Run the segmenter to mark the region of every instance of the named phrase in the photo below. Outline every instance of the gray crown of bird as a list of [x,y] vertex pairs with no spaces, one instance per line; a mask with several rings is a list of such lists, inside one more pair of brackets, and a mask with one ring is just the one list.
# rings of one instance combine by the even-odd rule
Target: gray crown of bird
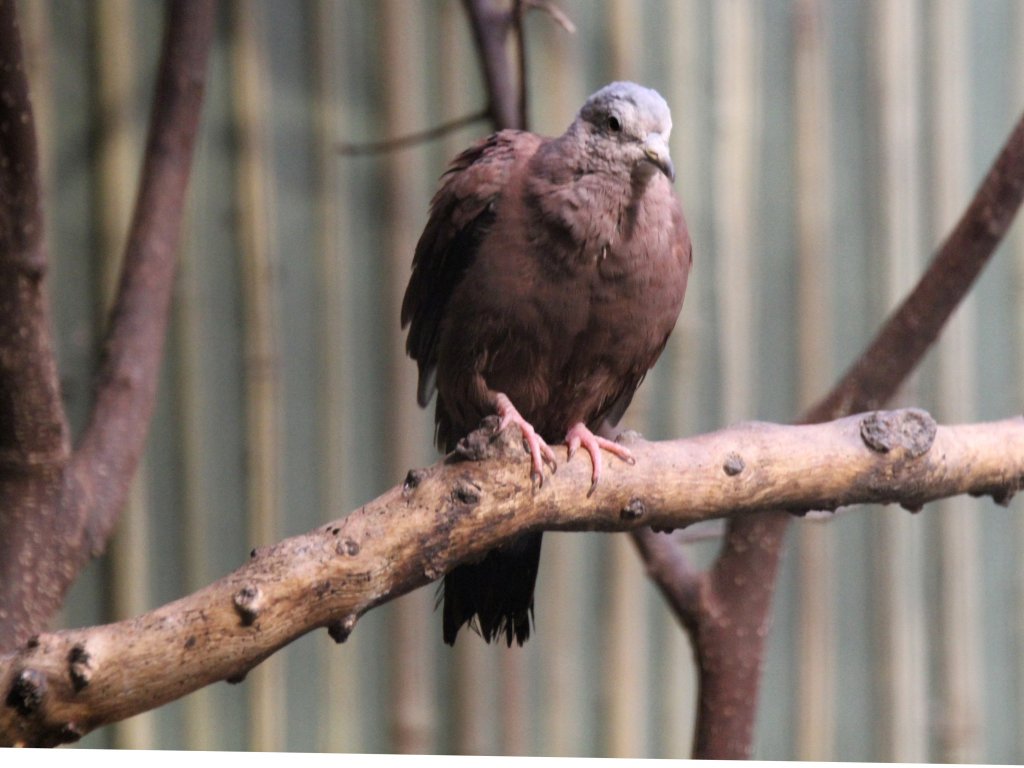
[[[590,95],[565,133],[552,139],[524,131],[504,130],[487,137],[456,156],[442,178],[416,249],[401,312],[402,327],[409,327],[406,349],[419,369],[418,401],[425,407],[435,393],[436,445],[446,452],[490,415],[497,414],[501,428],[518,428],[531,458],[531,480],[540,487],[545,473],[558,467],[553,445],[564,440],[568,462],[581,446],[590,457],[593,492],[601,476],[604,452],[632,464],[629,449],[597,433],[618,423],[640,382],[662,352],[682,306],[692,257],[690,240],[681,207],[671,185],[675,175],[668,144],[672,124],[669,106],[656,91],[630,82],[614,82]],[[521,644],[529,637],[542,535],[531,531],[456,567],[443,578],[443,638],[451,645],[463,624],[472,626],[488,642],[497,638]]]

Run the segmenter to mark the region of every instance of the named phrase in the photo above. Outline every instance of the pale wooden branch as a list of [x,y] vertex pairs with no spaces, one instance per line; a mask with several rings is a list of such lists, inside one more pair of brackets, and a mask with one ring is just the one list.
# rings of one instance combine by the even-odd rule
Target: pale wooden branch
[[869,502],[895,502],[914,510],[933,499],[966,493],[992,495],[1003,504],[1024,484],[1024,419],[938,428],[926,412],[911,409],[855,416],[820,425],[793,426],[753,423],[690,439],[651,443],[627,433],[636,466],[610,461],[596,491],[589,497],[590,465],[582,459],[563,464],[536,490],[530,483],[527,457],[509,431],[493,436],[494,420],[473,434],[444,462],[408,474],[407,480],[343,519],[255,552],[248,564],[196,593],[134,619],[104,626],[39,634],[17,651],[0,657],[0,745],[50,745],[71,741],[95,728],[160,705],[218,680],[237,680],[279,648],[315,628],[328,627],[335,640],[345,640],[361,614],[382,603],[439,578],[448,569],[526,531],[535,529],[622,531],[645,526],[672,528],[727,515],[747,515],[767,508],[800,511]]

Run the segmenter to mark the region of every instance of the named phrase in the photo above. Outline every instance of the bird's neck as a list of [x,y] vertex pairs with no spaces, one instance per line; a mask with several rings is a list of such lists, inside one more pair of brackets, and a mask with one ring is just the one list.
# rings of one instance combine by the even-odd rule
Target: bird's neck
[[537,239],[548,239],[554,242],[573,243],[576,258],[587,261],[617,244],[623,236],[622,227],[629,208],[636,205],[638,191],[636,181],[624,167],[613,167],[586,151],[586,145],[567,134],[544,145],[534,157],[524,193],[525,204],[535,212],[539,228],[531,235]]

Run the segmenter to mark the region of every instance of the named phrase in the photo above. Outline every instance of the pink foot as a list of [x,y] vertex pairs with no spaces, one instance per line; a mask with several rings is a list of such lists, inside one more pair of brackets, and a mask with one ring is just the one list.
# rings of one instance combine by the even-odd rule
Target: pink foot
[[631,452],[623,445],[596,435],[582,422],[578,422],[570,428],[565,438],[568,449],[568,461],[582,445],[590,455],[592,463],[592,483],[588,492],[588,496],[592,494],[598,483],[602,468],[601,448],[609,452],[630,464],[635,464],[635,459]]
[[495,402],[496,410],[500,420],[499,431],[504,430],[509,424],[515,424],[519,429],[532,457],[531,478],[536,479],[539,486],[543,486],[543,465],[548,463],[553,473],[557,467],[554,453],[544,440],[538,435],[534,428],[518,411],[505,394],[497,393]]

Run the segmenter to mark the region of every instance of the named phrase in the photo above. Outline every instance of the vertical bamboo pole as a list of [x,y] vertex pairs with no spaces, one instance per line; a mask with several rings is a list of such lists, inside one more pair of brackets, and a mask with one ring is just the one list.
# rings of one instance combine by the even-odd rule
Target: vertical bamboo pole
[[[206,413],[203,406],[207,379],[204,375],[203,346],[205,305],[203,275],[199,260],[206,256],[200,233],[207,232],[211,216],[207,198],[212,194],[209,176],[204,170],[214,149],[201,133],[197,146],[186,209],[183,244],[180,250],[176,297],[177,311],[172,314],[175,331],[169,338],[176,341],[174,353],[177,360],[175,386],[181,423],[179,429],[181,472],[184,581],[185,592],[197,591],[217,577],[209,558],[211,522],[206,473],[210,465],[210,453],[206,445]],[[223,747],[223,730],[216,715],[218,694],[211,686],[193,692],[183,700],[184,739],[183,748],[191,750],[211,750]]]
[[[690,228],[697,266],[691,279],[682,313],[670,338],[666,352],[673,364],[667,389],[669,435],[679,437],[698,431],[698,416],[702,395],[698,374],[703,341],[708,331],[697,281],[710,279],[707,244],[700,243],[695,227],[704,217],[704,202],[699,177],[702,159],[699,115],[703,97],[701,89],[702,59],[699,46],[704,18],[699,12],[697,0],[679,0],[667,4],[665,26],[667,35],[668,89],[665,96],[673,110],[672,154],[678,173],[676,185]],[[687,636],[669,611],[663,611],[661,629],[665,651],[659,676],[661,685],[656,730],[659,739],[652,752],[659,757],[684,757],[690,753],[696,708],[697,682],[692,650]]]
[[[880,94],[881,140],[882,225],[885,232],[882,253],[886,262],[885,311],[899,301],[916,279],[922,250],[920,165],[917,153],[920,144],[918,86],[921,80],[919,35],[920,23],[916,4],[878,0],[875,10],[875,35],[878,42],[878,86]],[[902,762],[927,761],[927,644],[923,606],[921,521],[893,510],[878,517],[875,603],[880,608],[879,637],[880,662],[878,683],[883,695],[878,717],[885,745],[878,758]]]
[[[635,550],[626,536],[614,535],[608,541],[609,595],[608,616],[604,650],[607,660],[603,680],[606,721],[603,728],[607,745],[607,755],[611,757],[645,757],[649,755],[647,709],[649,642],[647,601],[643,600],[646,578]],[[643,6],[629,0],[613,0],[605,9],[607,34],[611,57],[611,75],[614,79],[641,80]],[[651,407],[649,386],[639,388],[622,424],[647,432]]]
[[[349,330],[345,313],[345,298],[349,280],[351,254],[347,247],[352,232],[349,211],[352,200],[342,180],[343,165],[334,148],[338,140],[346,135],[342,103],[343,75],[340,62],[344,61],[343,13],[337,0],[315,0],[311,8],[313,114],[317,265],[319,280],[318,302],[320,334],[318,343],[321,359],[318,411],[322,414],[319,438],[322,456],[323,508],[322,518],[325,522],[342,516],[356,500],[345,491],[349,477],[345,434],[350,418],[346,404],[346,362],[350,359]],[[360,735],[369,723],[361,703],[358,660],[367,651],[357,631],[340,650],[334,643],[323,643],[319,661],[326,668],[319,749],[330,752],[357,752],[366,749]]]
[[[386,225],[388,273],[386,307],[390,384],[387,430],[390,474],[398,481],[409,468],[422,464],[431,439],[424,427],[425,420],[415,401],[416,367],[405,354],[404,340],[398,325],[399,312],[428,195],[424,191],[424,148],[418,147],[385,155],[389,219]],[[436,742],[434,663],[430,640],[439,632],[433,614],[433,598],[430,590],[418,590],[396,601],[393,612],[392,742],[395,752],[410,753],[433,752]],[[425,19],[421,4],[387,0],[380,4],[382,27],[382,58],[384,90],[384,135],[395,136],[408,133],[426,123],[426,51],[423,43]]]
[[[203,365],[200,353],[202,334],[202,288],[196,262],[196,246],[190,237],[181,250],[178,277],[179,288],[176,298],[179,309],[173,316],[178,341],[175,353],[178,359],[176,389],[182,422],[180,428],[181,452],[182,514],[184,533],[184,566],[186,591],[194,591],[211,582],[214,577],[208,564],[206,545],[209,534],[209,520],[203,492],[203,475],[205,454],[202,440],[204,417],[202,409]],[[218,748],[218,737],[212,691],[207,687],[190,694],[184,701],[185,749],[208,750]],[[201,174],[195,173],[185,219],[193,224],[201,219],[203,186],[199,182]],[[196,154],[196,169],[203,166],[204,146],[200,141]],[[185,231],[194,232],[193,226],[188,226]]]
[[[832,345],[830,251],[831,174],[829,160],[831,143],[827,85],[828,58],[820,0],[799,0],[793,10],[795,71],[794,94],[795,98],[798,266],[798,340],[799,356],[798,395],[801,411],[827,391],[833,365],[830,352]],[[835,683],[834,666],[836,646],[834,626],[833,529],[826,523],[808,521],[798,527],[797,553],[799,566],[798,601],[800,618],[796,734],[796,757],[801,760],[823,761],[833,759],[835,727]]]
[[530,692],[531,694],[530,675],[533,665],[532,660],[536,658],[536,649],[533,644],[523,647],[515,646],[511,648],[499,647],[501,685],[499,691],[499,706],[501,712],[499,734],[499,750],[501,754],[509,756],[523,756],[532,753],[533,733],[531,719]]
[[[95,57],[100,120],[99,135],[97,204],[99,247],[102,271],[98,294],[102,302],[100,316],[104,324],[118,284],[123,250],[138,178],[140,143],[133,112],[133,94],[137,64],[134,49],[134,4],[128,0],[101,0],[95,7]],[[150,572],[146,464],[144,459],[139,465],[110,547],[112,604],[113,618],[122,619],[141,614],[150,606],[149,592]],[[114,726],[114,745],[119,748],[152,749],[154,721],[152,713],[144,713]]]
[[[938,729],[941,761],[974,763],[981,761],[983,742],[981,631],[977,520],[978,500],[958,498],[943,501],[939,506],[941,629],[938,635],[941,662],[940,666],[942,707]],[[934,239],[937,243],[953,226],[970,196],[969,151],[968,46],[970,18],[965,0],[939,0],[930,8],[932,21],[933,114],[929,123],[934,127],[933,162]],[[940,400],[936,412],[941,421],[959,423],[973,420],[976,389],[974,379],[975,300],[968,296],[944,330],[938,346]]]
[[718,322],[721,347],[722,409],[724,420],[729,423],[749,416],[755,404],[756,378],[754,359],[755,262],[752,256],[756,241],[755,196],[759,158],[757,148],[760,118],[757,78],[761,36],[759,6],[752,0],[724,0],[714,4],[713,21],[715,68],[714,212],[713,216]]
[[[254,545],[265,544],[279,539],[280,481],[280,434],[279,423],[281,403],[277,330],[277,270],[274,246],[273,168],[267,132],[269,85],[260,5],[252,0],[235,0],[231,7],[233,32],[232,49],[233,105],[238,147],[236,185],[239,209],[238,228],[241,262],[245,348],[244,384],[246,403],[248,502],[249,534]],[[251,692],[249,748],[260,751],[280,751],[284,746],[284,658],[276,655],[259,666],[247,677]]]

